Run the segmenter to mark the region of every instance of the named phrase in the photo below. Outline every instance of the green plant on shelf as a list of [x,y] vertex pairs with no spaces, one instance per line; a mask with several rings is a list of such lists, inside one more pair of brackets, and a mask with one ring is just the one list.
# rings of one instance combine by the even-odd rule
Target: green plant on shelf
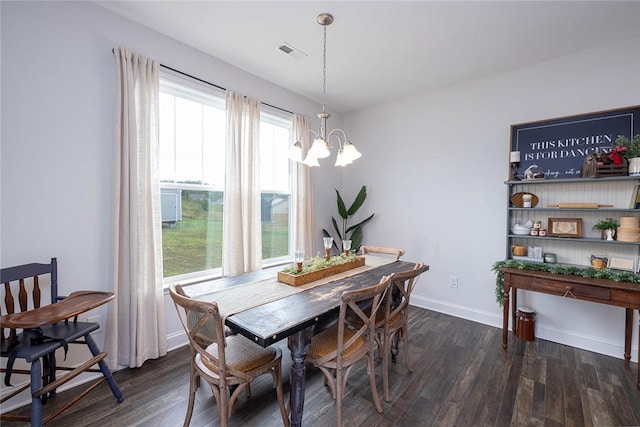
[[358,258],[356,254],[352,253],[347,257],[343,253],[336,256],[332,256],[328,261],[323,257],[317,256],[303,262],[302,271],[298,272],[295,264],[285,267],[281,272],[292,275],[299,275],[316,271],[326,268],[343,264],[355,261]]
[[624,152],[623,150],[621,154],[627,159],[635,158],[636,157],[640,157],[640,133],[631,139],[623,135],[619,135],[616,141],[617,146],[624,147]]
[[620,226],[619,225],[618,221],[610,218],[606,218],[602,220],[600,220],[591,228],[594,230],[601,230],[616,229]]

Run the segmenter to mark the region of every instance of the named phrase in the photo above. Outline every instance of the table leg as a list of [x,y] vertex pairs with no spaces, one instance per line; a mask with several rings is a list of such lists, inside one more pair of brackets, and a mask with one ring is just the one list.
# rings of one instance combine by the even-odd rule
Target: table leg
[[631,358],[631,343],[632,339],[633,317],[633,309],[625,308],[625,333],[624,356],[624,361],[628,364]]
[[512,321],[511,325],[513,333],[515,336],[517,333],[517,295],[518,291],[517,288],[514,288],[511,300],[512,300],[511,307],[511,311]]
[[505,283],[504,287],[503,310],[503,342],[502,344],[504,352],[507,350],[508,342],[508,330],[510,299],[510,287]]
[[[397,356],[399,352],[398,348],[399,346],[399,335],[402,331],[402,328],[392,335],[391,348],[391,359],[393,363],[397,363]],[[399,290],[397,286],[393,286],[392,294],[392,298],[391,311],[395,310],[402,302],[403,298],[403,293]],[[407,308],[405,308],[403,315],[408,316]],[[406,337],[403,337],[406,346]]]
[[[391,359],[393,363],[397,363],[397,356],[399,352],[398,347],[399,349],[399,339],[398,335],[401,333],[402,329],[396,332],[392,337],[391,347],[390,351],[391,355]],[[406,339],[405,341],[405,346],[406,344]]]
[[291,353],[292,363],[290,374],[290,419],[292,427],[297,427],[301,426],[303,412],[305,389],[305,366],[304,361],[310,346],[314,328],[315,327],[311,326],[296,333],[288,337],[288,347]]

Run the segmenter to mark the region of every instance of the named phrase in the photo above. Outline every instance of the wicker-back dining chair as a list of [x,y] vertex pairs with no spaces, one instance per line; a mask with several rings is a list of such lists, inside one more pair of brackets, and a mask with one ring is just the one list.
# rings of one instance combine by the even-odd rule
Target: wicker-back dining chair
[[[336,402],[337,427],[342,426],[343,398],[348,377],[354,365],[362,359],[366,361],[374,403],[377,411],[382,413],[382,407],[379,400],[376,385],[374,365],[374,320],[385,294],[389,288],[390,280],[393,274],[382,278],[377,285],[355,290],[346,291],[342,293],[337,324],[313,336],[306,360],[321,370]],[[346,319],[352,315],[360,319],[362,324],[357,328],[349,328]],[[359,304],[370,302],[372,307],[368,310],[363,310]]]
[[377,316],[375,328],[376,332],[375,336],[383,363],[383,391],[385,401],[389,401],[389,360],[396,361],[396,353],[400,339],[402,339],[407,368],[412,372],[409,350],[409,330],[408,326],[410,297],[415,287],[418,278],[425,270],[424,263],[417,263],[412,270],[396,273],[391,280],[390,289]]
[[216,303],[194,299],[186,296],[181,286],[172,284],[170,288],[170,294],[183,327],[188,336],[191,351],[190,366],[190,386],[188,408],[184,423],[185,427],[189,425],[191,420],[199,378],[203,378],[208,382],[217,403],[221,426],[227,426],[235,402],[242,391],[246,389],[253,380],[264,374],[271,374],[284,426],[289,426],[288,414],[284,404],[282,382],[281,353],[280,349],[272,347],[263,348],[240,335],[225,336],[223,321]]

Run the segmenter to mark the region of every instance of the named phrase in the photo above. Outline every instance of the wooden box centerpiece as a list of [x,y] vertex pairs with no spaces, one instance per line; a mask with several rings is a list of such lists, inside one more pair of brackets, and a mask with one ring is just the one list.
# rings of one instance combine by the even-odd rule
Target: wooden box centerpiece
[[356,268],[365,265],[365,258],[354,256],[347,257],[340,255],[341,256],[331,257],[330,261],[324,261],[324,258],[318,257],[313,258],[311,264],[303,268],[302,272],[298,273],[295,267],[287,268],[277,274],[278,281],[293,286],[299,286]]

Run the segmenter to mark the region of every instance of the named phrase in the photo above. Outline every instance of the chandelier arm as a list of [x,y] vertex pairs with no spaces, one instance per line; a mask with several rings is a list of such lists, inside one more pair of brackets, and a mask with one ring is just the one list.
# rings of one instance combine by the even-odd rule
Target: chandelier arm
[[313,135],[314,139],[318,137],[319,134],[315,131],[312,129],[308,129],[301,132],[296,142],[302,143],[302,138],[306,133],[310,133]]
[[334,135],[332,134],[338,133],[338,132],[342,134],[345,143],[348,139],[345,132],[341,129],[340,128],[336,128],[330,131],[329,136]]
[[333,146],[334,145],[330,144],[330,139],[332,137],[336,139],[337,140],[337,144],[338,150],[342,150],[344,143],[340,138],[340,137],[332,132],[329,136],[329,138],[327,141],[330,145],[330,148],[333,148]]

